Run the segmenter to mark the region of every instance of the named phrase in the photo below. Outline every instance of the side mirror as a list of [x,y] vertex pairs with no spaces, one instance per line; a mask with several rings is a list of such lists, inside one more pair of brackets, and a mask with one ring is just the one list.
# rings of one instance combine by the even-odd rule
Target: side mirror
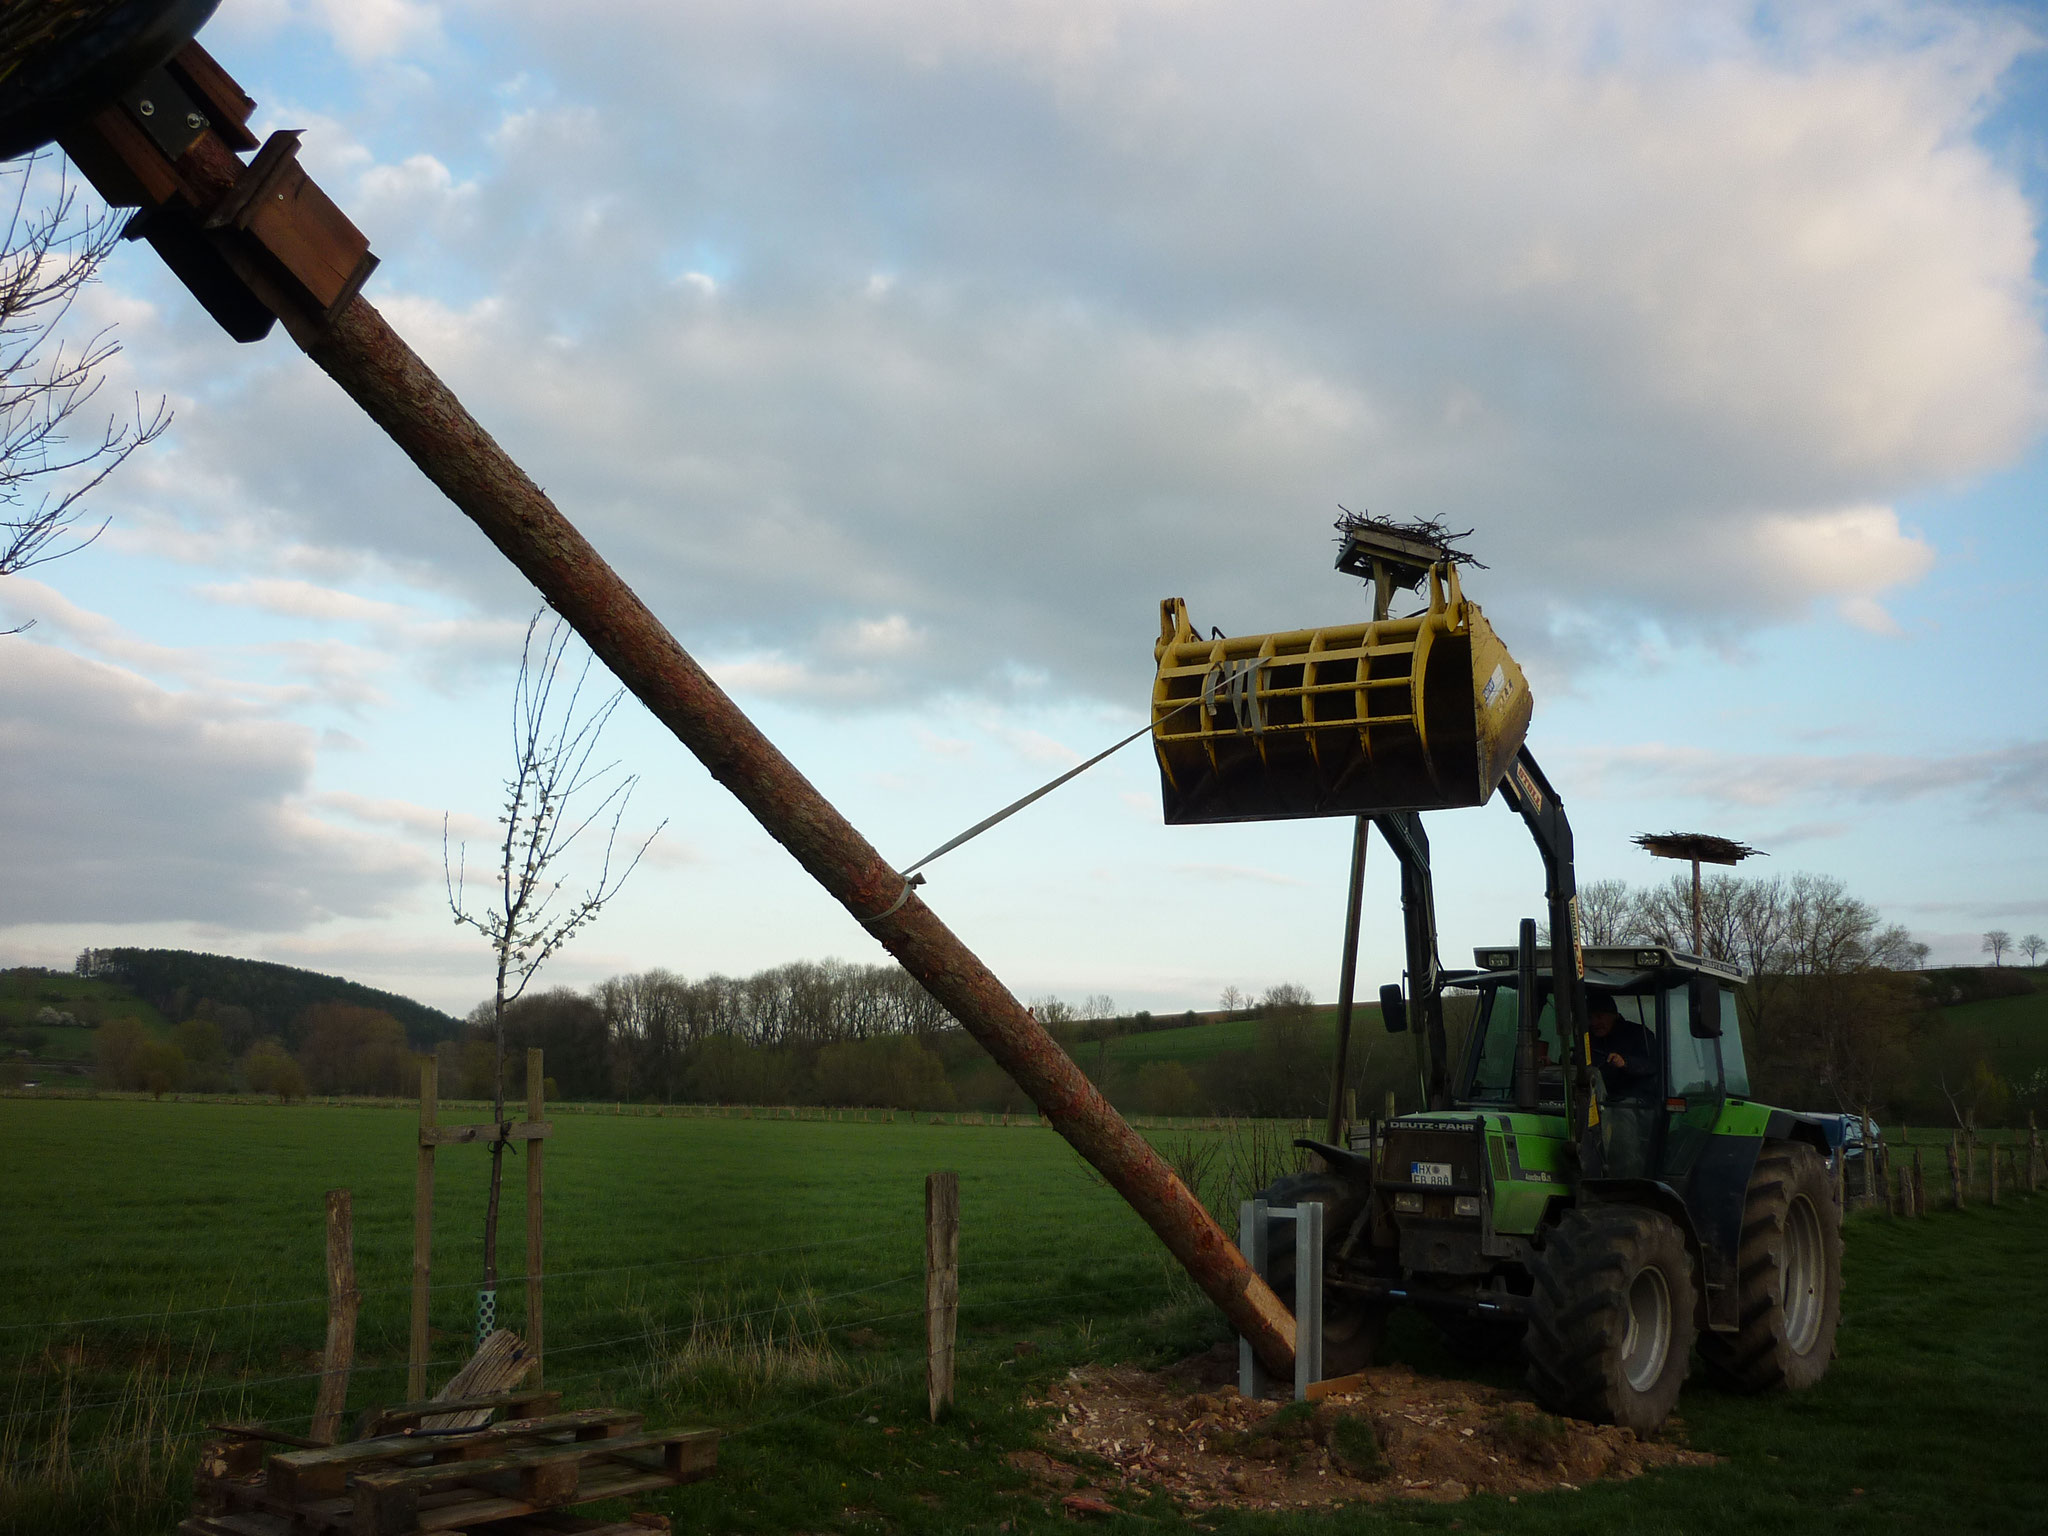
[[1408,1027],[1407,1011],[1401,988],[1398,984],[1390,983],[1382,986],[1379,994],[1381,1010],[1386,1029],[1389,1033],[1404,1033]]
[[1722,1035],[1720,1000],[1721,989],[1714,979],[1696,973],[1690,977],[1688,985],[1690,1032],[1695,1039],[1718,1039]]

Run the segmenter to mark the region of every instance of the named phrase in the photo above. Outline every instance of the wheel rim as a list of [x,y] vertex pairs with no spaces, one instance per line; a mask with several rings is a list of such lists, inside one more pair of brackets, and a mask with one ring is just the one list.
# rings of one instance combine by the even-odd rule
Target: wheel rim
[[1812,1349],[1820,1330],[1823,1307],[1824,1266],[1819,1218],[1809,1199],[1802,1195],[1794,1198],[1787,1213],[1783,1306],[1787,1344],[1794,1354],[1804,1355]]
[[1668,1286],[1660,1269],[1647,1266],[1636,1275],[1629,1288],[1627,1326],[1621,1353],[1622,1372],[1632,1390],[1648,1391],[1662,1374],[1670,1347],[1672,1312]]

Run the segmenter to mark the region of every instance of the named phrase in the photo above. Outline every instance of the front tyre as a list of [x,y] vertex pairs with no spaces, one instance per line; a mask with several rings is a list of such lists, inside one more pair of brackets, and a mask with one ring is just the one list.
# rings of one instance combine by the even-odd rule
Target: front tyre
[[1531,1390],[1546,1409],[1567,1416],[1619,1424],[1647,1437],[1671,1414],[1686,1374],[1695,1331],[1695,1295],[1692,1261],[1678,1227],[1662,1213],[1627,1206],[1595,1206],[1569,1210],[1548,1236],[1531,1265],[1534,1284],[1523,1347]]
[[[1363,1371],[1377,1362],[1384,1349],[1388,1307],[1383,1303],[1364,1301],[1326,1286],[1323,1302],[1324,1334],[1323,1368],[1327,1378]],[[1343,1180],[1327,1173],[1299,1173],[1283,1176],[1257,1195],[1272,1207],[1290,1208],[1304,1202],[1323,1205],[1326,1255],[1334,1253],[1365,1209],[1366,1194]],[[1281,1301],[1292,1311],[1295,1303],[1296,1248],[1293,1221],[1269,1222],[1267,1279]]]
[[1709,1333],[1700,1339],[1701,1360],[1716,1383],[1744,1392],[1807,1388],[1823,1378],[1832,1357],[1840,1310],[1841,1260],[1840,1212],[1826,1164],[1812,1148],[1799,1144],[1775,1144],[1761,1151],[1747,1190],[1737,1272],[1739,1328],[1731,1333]]

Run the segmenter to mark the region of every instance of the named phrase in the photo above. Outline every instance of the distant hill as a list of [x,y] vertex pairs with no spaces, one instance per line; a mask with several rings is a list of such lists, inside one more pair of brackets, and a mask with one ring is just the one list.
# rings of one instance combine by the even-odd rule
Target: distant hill
[[401,1021],[413,1046],[423,1046],[457,1037],[462,1027],[460,1020],[408,998],[341,978],[275,963],[178,950],[113,948],[89,950],[81,959],[91,975],[114,978],[173,1022],[189,1017],[202,1001],[245,1008],[254,1016],[260,1033],[278,1033],[295,1047],[293,1024],[306,1008],[320,1003],[340,1003],[381,1010]]

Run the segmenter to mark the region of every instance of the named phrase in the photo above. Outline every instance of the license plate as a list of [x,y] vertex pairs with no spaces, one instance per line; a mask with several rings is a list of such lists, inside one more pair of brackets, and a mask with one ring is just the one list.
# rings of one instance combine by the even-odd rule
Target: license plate
[[1453,1182],[1451,1164],[1415,1161],[1411,1163],[1411,1182],[1419,1185],[1438,1186],[1450,1186]]

